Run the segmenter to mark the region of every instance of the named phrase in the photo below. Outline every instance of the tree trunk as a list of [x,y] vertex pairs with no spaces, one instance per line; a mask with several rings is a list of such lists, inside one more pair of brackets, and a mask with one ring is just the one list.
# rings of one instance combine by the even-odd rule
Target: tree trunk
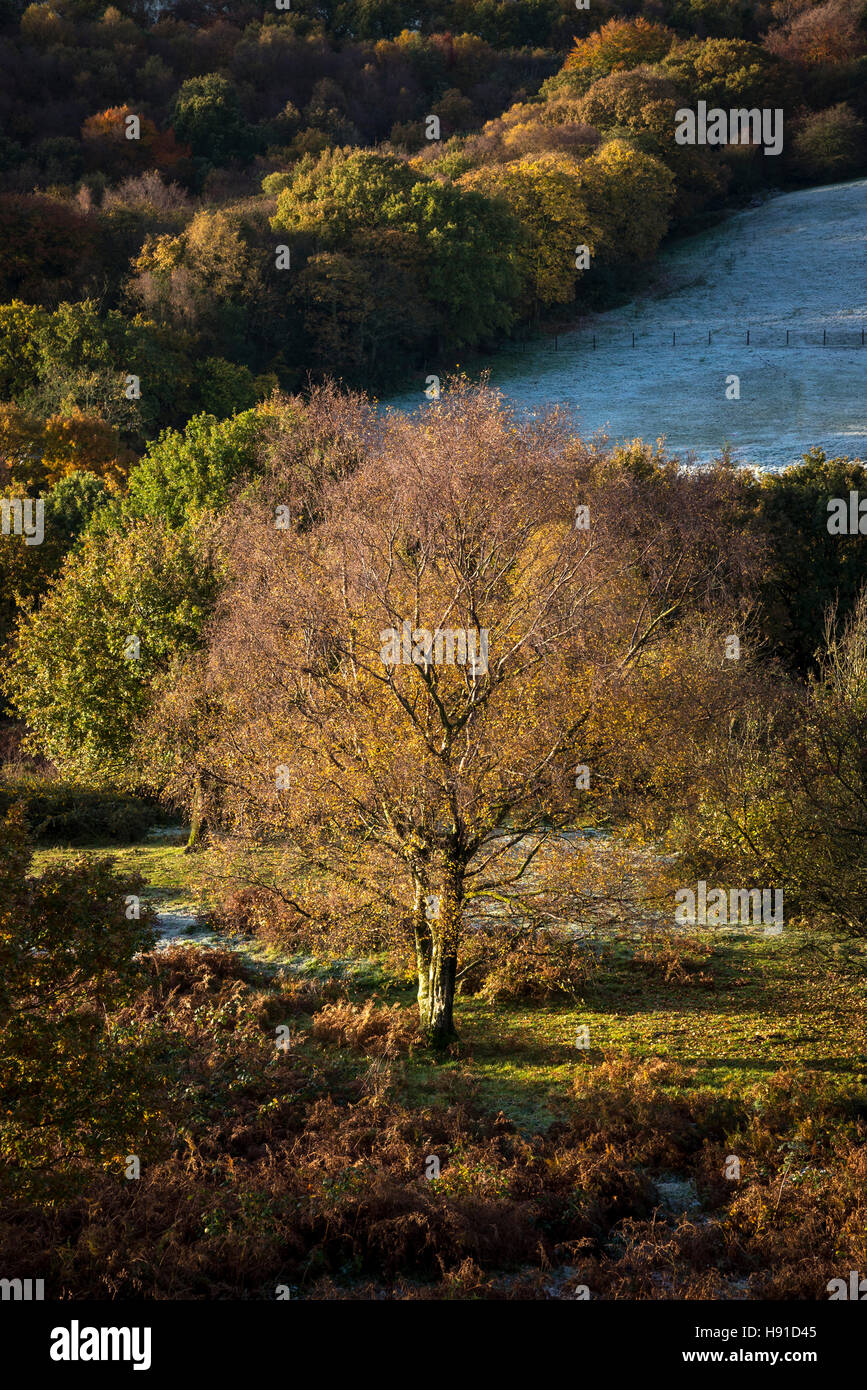
[[457,963],[456,955],[443,953],[441,942],[437,940],[434,944],[430,975],[429,1021],[427,1028],[427,1036],[430,1046],[438,1050],[444,1049],[458,1037],[453,1020],[453,1008]]
[[447,863],[438,900],[438,912],[429,919],[425,915],[422,929],[416,928],[417,957],[419,972],[419,1003],[421,1023],[431,1047],[440,1050],[457,1040],[453,1012],[463,901],[463,872],[453,863]]
[[416,878],[414,887],[413,926],[418,978],[418,1004],[421,1027],[426,1034],[430,1023],[430,970],[432,951],[432,940],[430,928],[426,915],[426,886],[421,879]]
[[184,853],[192,852],[200,847],[202,835],[205,824],[203,783],[201,774],[197,774],[195,780],[191,811],[191,828],[189,837]]

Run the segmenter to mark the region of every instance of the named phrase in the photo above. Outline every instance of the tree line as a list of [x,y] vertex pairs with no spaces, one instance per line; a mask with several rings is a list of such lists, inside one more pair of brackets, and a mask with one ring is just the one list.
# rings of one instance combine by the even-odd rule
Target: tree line
[[[237,28],[217,16],[198,28],[175,13],[149,24],[113,7],[100,14],[33,4],[8,24],[0,49],[8,70],[0,230],[0,397],[14,408],[18,435],[57,417],[117,431],[115,459],[202,410],[222,416],[251,407],[274,387],[297,391],[311,375],[379,389],[446,372],[464,352],[495,349],[507,337],[611,303],[639,284],[664,237],[696,227],[768,186],[849,176],[864,168],[864,29],[857,10],[836,1],[817,8],[780,3],[746,23],[732,7],[675,7],[665,18],[575,11],[578,33],[569,51],[493,44],[474,31],[455,34],[405,28],[377,40],[329,31],[334,14],[273,13]],[[724,107],[782,107],[787,141],[779,159],[750,146],[687,147],[674,142],[675,112],[698,99]],[[139,378],[140,396],[124,393],[129,376]]]

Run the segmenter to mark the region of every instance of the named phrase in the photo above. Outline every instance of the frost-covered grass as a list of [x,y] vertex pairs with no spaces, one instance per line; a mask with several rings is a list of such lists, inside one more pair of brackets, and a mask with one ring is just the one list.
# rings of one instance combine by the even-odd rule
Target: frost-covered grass
[[[491,382],[521,407],[535,408],[559,402],[578,411],[578,427],[585,437],[604,430],[612,440],[666,437],[670,449],[707,461],[729,444],[737,461],[775,470],[797,461],[808,448],[818,444],[830,456],[867,454],[867,347],[860,348],[860,330],[867,327],[867,179],[781,195],[731,217],[709,231],[670,245],[648,273],[654,286],[628,306],[589,318],[580,330],[560,335],[558,352],[550,338],[491,359]],[[422,380],[417,391],[393,402],[403,408],[424,404]],[[740,377],[740,400],[726,400],[726,378]]]
[[[867,946],[787,931],[782,938],[701,932],[667,946],[633,939],[612,945],[580,1003],[490,1004],[478,996],[460,994],[455,1010],[461,1042],[450,1061],[433,1063],[422,1050],[409,1059],[402,1082],[408,1102],[431,1103],[427,1091],[433,1076],[450,1070],[473,1081],[480,1104],[503,1110],[520,1128],[547,1124],[566,1107],[577,1072],[606,1058],[667,1059],[690,1070],[697,1086],[722,1089],[738,1083],[753,1084],[785,1068],[800,1076],[819,1071],[830,1084],[867,1086]],[[263,981],[280,970],[292,977],[338,982],[357,1003],[374,996],[412,1006],[415,988],[390,975],[385,960],[318,960],[295,954],[279,956],[253,940],[233,942],[192,934],[199,945],[241,945],[245,959],[271,967],[257,976]],[[90,847],[84,853],[113,853],[120,871],[141,873],[148,883],[144,894],[160,912],[195,912],[202,909],[201,884],[207,881],[205,855],[185,855],[180,846],[137,845],[118,848]],[[83,852],[77,847],[36,851],[33,872]],[[589,1050],[576,1048],[578,1027],[589,1028]]]

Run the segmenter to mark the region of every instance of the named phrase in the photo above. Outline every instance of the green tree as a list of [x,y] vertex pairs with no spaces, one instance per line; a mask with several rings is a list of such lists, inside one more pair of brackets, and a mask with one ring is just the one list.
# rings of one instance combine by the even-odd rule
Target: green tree
[[867,126],[847,103],[841,102],[825,110],[806,115],[796,129],[790,163],[794,171],[803,178],[821,181],[851,177],[864,169],[867,158]]
[[21,625],[17,646],[3,683],[13,705],[29,728],[32,743],[65,770],[86,779],[112,780],[128,788],[142,784],[133,753],[137,726],[150,707],[155,683],[178,654],[196,648],[219,589],[219,567],[205,529],[173,529],[153,519],[134,523],[126,532],[115,530],[91,534],[69,557],[42,602]]
[[[76,473],[58,481],[44,496],[44,538],[41,544],[29,546],[18,536],[0,536],[0,659],[4,660],[11,645],[19,618],[39,600],[58,571],[65,557],[101,511],[110,505],[110,495],[104,481],[91,474]],[[24,495],[25,488],[7,483],[3,485],[3,496]]]
[[16,299],[7,304],[0,305],[0,397],[4,400],[17,399],[37,381],[42,356],[40,342],[50,320],[49,312]]
[[[102,313],[96,301],[88,300],[61,304],[50,314],[14,302],[0,313],[0,380],[6,379],[7,395],[44,416],[80,411],[133,434],[149,432],[194,409],[194,371],[188,352],[189,340],[169,326],[138,315],[130,319],[117,309]],[[138,376],[140,397],[126,395],[129,376]]]
[[690,104],[703,99],[710,105],[727,109],[744,107],[780,105],[786,94],[787,80],[784,66],[761,46],[741,39],[691,38],[676,44],[662,61],[662,68],[670,74],[681,90],[689,93]]
[[172,124],[176,138],[191,147],[194,155],[217,167],[232,160],[248,158],[255,148],[256,134],[246,121],[240,109],[237,90],[230,80],[216,72],[188,79],[183,83],[177,95],[172,116]]
[[549,154],[537,158],[527,157],[502,165],[494,165],[465,176],[461,184],[503,199],[528,234],[519,254],[521,268],[533,303],[537,306],[567,303],[574,299],[577,282],[581,273],[576,267],[576,246],[586,244],[593,253],[599,240],[599,230],[592,225],[579,177],[580,166],[568,157]]
[[643,67],[628,71],[617,71],[596,81],[577,105],[579,117],[609,137],[625,137],[636,147],[662,161],[675,174],[676,200],[673,211],[676,218],[693,215],[725,187],[727,166],[706,148],[677,145],[672,138],[677,110],[687,102],[671,78],[657,69]]
[[647,153],[637,150],[624,140],[611,140],[580,166],[578,181],[592,222],[600,231],[597,249],[598,260],[604,264],[635,264],[652,258],[668,228],[674,196],[674,179],[670,170],[659,160]]
[[761,632],[772,654],[802,676],[815,668],[815,660],[822,645],[826,611],[832,606],[840,620],[847,619],[867,578],[867,562],[861,535],[832,535],[828,529],[830,499],[848,499],[851,490],[867,496],[867,467],[862,461],[839,457],[828,460],[820,449],[813,449],[796,466],[761,476],[752,487],[751,514],[744,519],[757,536],[762,561],[758,576]]
[[415,243],[417,272],[425,297],[431,304],[442,340],[453,346],[470,345],[508,328],[515,318],[520,285],[517,256],[522,231],[506,208],[472,192],[433,181],[395,157],[335,150],[316,160],[303,160],[291,186],[281,191],[272,226],[308,241],[313,249],[347,250],[358,234],[398,230]]
[[0,646],[11,628],[12,614],[33,604],[43,593],[50,579],[59,569],[63,559],[98,514],[109,504],[111,495],[104,481],[92,474],[78,472],[61,479],[44,496],[44,539],[39,545],[27,546],[17,537],[4,537],[0,543],[0,614]]
[[251,410],[220,421],[212,414],[200,414],[190,419],[182,432],[168,429],[149,445],[142,460],[130,475],[127,505],[132,516],[159,519],[173,527],[180,527],[205,508],[218,510],[227,504],[239,479],[255,468],[266,419],[263,412]]
[[509,211],[477,193],[467,192],[450,185],[420,180],[411,191],[411,222],[418,226],[423,249],[422,281],[427,295],[440,318],[442,335],[451,346],[468,346],[507,330],[516,319],[520,282],[517,259],[521,238],[520,226]]

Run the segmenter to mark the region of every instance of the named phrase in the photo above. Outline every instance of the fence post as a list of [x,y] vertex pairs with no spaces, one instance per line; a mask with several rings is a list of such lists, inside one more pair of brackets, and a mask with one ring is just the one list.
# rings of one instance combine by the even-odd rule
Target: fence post
[[746,344],[749,345],[750,341],[750,330],[748,329],[746,333]]
[[[632,334],[632,344],[633,350],[635,347],[635,333],[633,329]],[[862,343],[863,341],[863,329],[862,331]]]
[[558,349],[558,335],[555,334],[554,348],[556,352]]
[[789,344],[789,331],[787,328],[786,333],[786,346],[790,345]]
[[823,346],[826,345],[826,331],[827,330],[823,329]]

